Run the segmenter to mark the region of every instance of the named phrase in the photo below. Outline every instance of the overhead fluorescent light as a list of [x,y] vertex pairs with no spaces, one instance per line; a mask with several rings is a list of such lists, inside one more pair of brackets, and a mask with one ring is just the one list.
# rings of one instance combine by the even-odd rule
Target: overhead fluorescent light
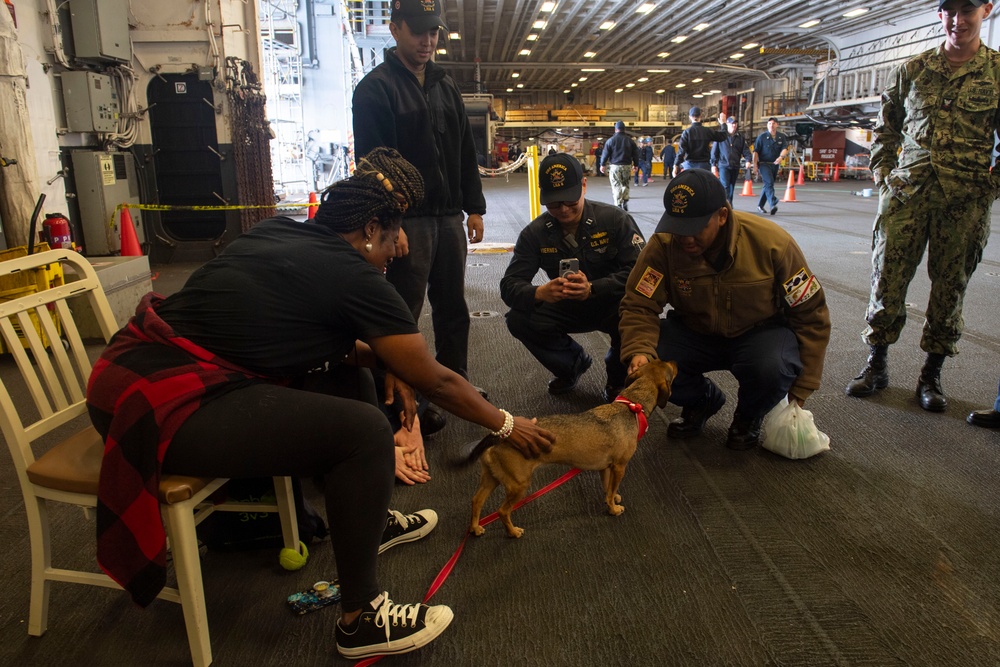
[[596,52],[588,51],[583,54],[583,57],[588,58],[592,58],[596,56]]
[[514,91],[514,89],[512,88],[507,88],[506,91],[507,92],[509,93]]
[[697,94],[693,94],[692,97],[697,99],[701,99],[704,98],[704,95],[699,93]]
[[583,77],[579,77],[578,81],[581,82],[583,82],[587,80],[589,78],[585,76],[581,76]]
[[564,89],[563,92],[565,94],[567,94],[571,92],[570,89]]
[[688,37],[685,35],[678,35],[672,38],[671,38],[670,42],[675,43],[681,43],[687,39]]
[[603,68],[581,68],[581,72],[603,72],[606,70]]
[[519,55],[523,56],[527,56],[531,54],[531,53],[530,49],[522,49],[519,53]]
[[675,85],[675,88],[682,88],[686,87],[686,84],[682,83],[679,83]]
[[454,40],[459,40],[462,38],[461,37],[460,33],[456,32],[452,32],[450,33],[449,34],[449,39]]
[[550,1],[545,1],[542,5],[540,9],[541,12],[545,12],[550,13],[554,11],[558,3]]
[[606,21],[599,25],[599,30],[610,30],[617,24],[613,21]]
[[858,8],[843,14],[843,18],[854,18],[862,15],[868,12],[870,10],[867,8]]
[[639,83],[645,82],[649,80],[649,77],[641,77],[637,79],[637,82],[641,82]]
[[516,88],[520,88],[519,89],[524,87],[524,84],[522,83],[518,83],[517,85],[516,83]]
[[636,84],[631,82],[625,85],[626,88],[631,88],[635,86]]
[[728,58],[736,60],[743,58],[746,55],[742,53],[734,53]]
[[570,84],[571,89],[573,87],[578,87],[579,84],[576,82],[574,82]]
[[669,57],[670,53],[668,52],[662,52],[658,54],[657,53],[657,57],[664,58]]
[[518,78],[520,75],[520,73],[518,72],[512,72],[511,75],[512,78]]
[[703,79],[701,78],[695,78],[690,82],[695,83],[699,83],[703,81]]
[[621,93],[624,92],[624,89],[622,88],[618,88],[613,92],[617,93]]
[[445,55],[447,52],[445,48],[440,48],[436,50],[436,53],[440,55]]
[[714,89],[707,92],[710,94],[720,94],[722,91],[718,89]]
[[538,35],[533,33],[528,35],[527,35],[526,39],[528,40],[526,41],[537,41],[538,37]]
[[710,23],[705,23],[703,22],[693,27],[692,29],[696,31],[702,31],[710,27]]
[[546,20],[537,20],[532,24],[532,28],[542,30],[546,28],[547,24]]
[[648,14],[656,7],[656,3],[650,3],[642,3],[635,11],[635,13],[644,14]]
[[672,71],[669,69],[646,69],[647,73],[668,73]]
[[799,25],[800,28],[807,29],[815,26],[821,23],[821,20],[817,19],[813,19],[805,22],[805,23]]
[[663,88],[656,90],[656,94],[663,94],[666,92],[665,89],[661,89]]
[[752,49],[759,46],[759,43],[751,42],[746,44],[741,47],[743,50],[747,50]]

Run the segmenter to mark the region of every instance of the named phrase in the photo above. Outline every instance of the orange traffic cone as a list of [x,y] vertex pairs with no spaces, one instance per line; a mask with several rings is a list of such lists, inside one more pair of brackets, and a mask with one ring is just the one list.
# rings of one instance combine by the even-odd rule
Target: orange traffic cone
[[795,191],[795,174],[790,172],[786,192],[785,190],[785,195],[782,201],[787,203],[796,202]]
[[120,216],[121,252],[121,256],[143,256],[134,225],[128,207],[122,207]]
[[839,164],[835,164],[834,167],[833,178],[831,179],[835,182],[839,182],[840,178],[840,168]]
[[743,190],[740,194],[740,196],[754,196],[752,188],[752,180],[748,177],[744,182]]
[[798,172],[797,185],[805,185],[805,176],[804,163],[801,163]]
[[309,203],[307,217],[308,219],[312,219],[315,217],[318,206],[318,198],[316,192],[309,192]]
[[826,163],[823,174],[823,180],[828,181],[830,180],[831,172],[831,163]]

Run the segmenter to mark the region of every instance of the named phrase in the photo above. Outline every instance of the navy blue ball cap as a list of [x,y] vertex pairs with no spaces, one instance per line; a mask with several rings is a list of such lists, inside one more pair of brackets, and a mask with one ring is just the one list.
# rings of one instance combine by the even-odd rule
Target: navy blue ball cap
[[625,125],[623,121],[620,120],[615,123],[614,127],[616,130],[623,131],[625,130]]
[[435,28],[449,29],[441,18],[442,8],[439,0],[393,0],[391,7],[391,13],[390,20],[395,24],[404,19],[411,31],[416,34],[424,33]]
[[579,200],[582,194],[583,170],[580,161],[571,155],[563,153],[546,156],[542,161],[539,168],[540,201],[543,205],[557,202],[575,202]]
[[711,217],[728,203],[726,193],[719,179],[710,172],[702,169],[686,169],[669,182],[665,191],[663,200],[665,211],[655,230],[656,233],[668,233],[684,236],[695,236],[704,228]]

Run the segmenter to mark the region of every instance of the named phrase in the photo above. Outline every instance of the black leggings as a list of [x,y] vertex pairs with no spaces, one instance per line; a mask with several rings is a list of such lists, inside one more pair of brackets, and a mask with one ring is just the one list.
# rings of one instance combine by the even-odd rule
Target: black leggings
[[341,588],[343,610],[355,611],[381,593],[376,577],[376,561],[394,483],[394,446],[391,427],[377,405],[370,371],[341,365],[326,373],[312,374],[296,388],[261,383],[234,390],[208,402],[189,417],[175,435],[163,460],[164,473],[235,478],[274,476],[324,477],[326,510]]

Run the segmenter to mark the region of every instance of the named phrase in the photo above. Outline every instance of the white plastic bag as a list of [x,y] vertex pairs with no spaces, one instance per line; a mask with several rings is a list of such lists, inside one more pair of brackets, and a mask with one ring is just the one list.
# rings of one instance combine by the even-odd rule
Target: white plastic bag
[[766,434],[762,446],[771,452],[790,459],[804,459],[830,449],[830,438],[816,427],[812,413],[800,407],[796,401],[787,402],[784,398],[767,416],[765,427]]

